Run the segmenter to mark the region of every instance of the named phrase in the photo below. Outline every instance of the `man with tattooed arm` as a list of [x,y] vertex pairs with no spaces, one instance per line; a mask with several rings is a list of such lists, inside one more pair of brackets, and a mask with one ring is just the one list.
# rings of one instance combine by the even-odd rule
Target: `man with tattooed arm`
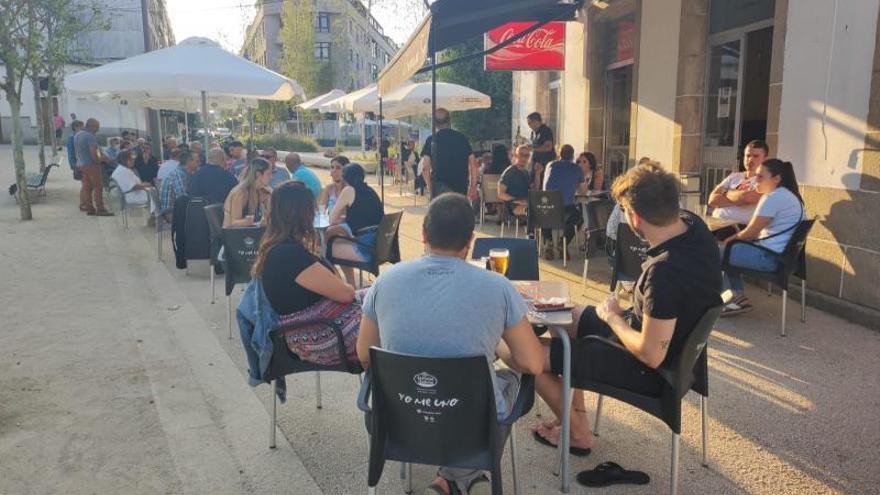
[[[613,197],[620,205],[631,229],[650,245],[642,273],[634,287],[632,308],[624,311],[613,293],[598,307],[576,307],[573,315],[575,324],[569,331],[572,341],[572,387],[577,388],[579,382],[590,380],[619,386],[642,393],[660,395],[664,383],[659,375],[648,371],[661,367],[666,360],[678,354],[692,329],[708,309],[719,304],[722,285],[719,257],[715,239],[703,221],[691,213],[679,209],[679,179],[656,164],[635,166],[616,180],[612,188]],[[545,349],[545,373],[537,378],[536,389],[557,416],[561,417],[563,345],[555,338]],[[594,441],[581,397],[572,402],[571,427],[572,454],[586,456]],[[558,420],[536,425],[533,429],[535,439],[542,444],[554,446],[558,444],[561,430]],[[621,352],[613,352],[606,346],[587,336],[602,336],[617,342],[636,359]]]

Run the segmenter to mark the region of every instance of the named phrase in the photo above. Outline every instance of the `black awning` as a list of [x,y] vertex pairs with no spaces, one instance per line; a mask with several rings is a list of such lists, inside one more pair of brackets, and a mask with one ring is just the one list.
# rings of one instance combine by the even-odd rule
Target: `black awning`
[[431,5],[432,26],[429,44],[436,40],[435,50],[439,51],[480,36],[494,28],[509,22],[521,22],[528,21],[545,22],[553,20],[574,20],[577,9],[583,4],[582,0],[575,1],[545,0],[438,0]]

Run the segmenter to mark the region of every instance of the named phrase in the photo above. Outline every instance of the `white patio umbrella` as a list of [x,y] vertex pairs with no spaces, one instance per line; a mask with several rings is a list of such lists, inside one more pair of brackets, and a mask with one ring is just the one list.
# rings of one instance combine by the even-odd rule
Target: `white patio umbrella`
[[[395,118],[420,114],[430,114],[432,106],[432,88],[429,82],[418,83],[406,85],[388,94],[383,100],[383,116]],[[491,97],[485,94],[465,86],[449,83],[436,82],[437,106],[452,111],[460,111],[487,108],[491,107]]]
[[364,113],[371,112],[378,113],[379,109],[379,100],[376,83],[368,86],[325,103],[324,106],[337,112]]
[[216,42],[204,38],[189,38],[174,46],[142,54],[68,76],[65,80],[65,86],[72,95],[111,95],[132,101],[151,105],[155,108],[170,101],[193,102],[200,101],[203,121],[207,122],[208,98],[256,100],[262,99],[287,101],[296,96],[306,97],[303,90],[297,82],[222,49]]
[[315,109],[320,111],[321,109],[326,103],[346,95],[344,91],[338,89],[334,89],[329,92],[321,95],[299,104],[297,106],[305,110],[311,110]]

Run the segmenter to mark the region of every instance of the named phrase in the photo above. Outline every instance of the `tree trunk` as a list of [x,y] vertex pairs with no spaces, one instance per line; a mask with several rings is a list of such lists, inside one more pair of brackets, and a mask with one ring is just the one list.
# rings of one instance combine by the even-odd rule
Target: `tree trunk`
[[43,107],[41,95],[42,93],[39,86],[39,82],[36,78],[31,78],[30,81],[32,85],[34,95],[36,122],[38,131],[37,136],[38,154],[40,166],[40,173],[42,173],[46,167],[45,144],[45,125],[43,117]]
[[[19,191],[20,199],[19,203],[21,220],[32,220],[32,214],[26,182],[25,163],[23,153],[23,134],[20,117],[21,105],[20,95],[7,91],[6,93],[9,103],[12,119],[12,136],[11,141],[13,149],[13,160],[17,187]],[[15,79],[8,65],[7,68],[7,78],[14,81]]]

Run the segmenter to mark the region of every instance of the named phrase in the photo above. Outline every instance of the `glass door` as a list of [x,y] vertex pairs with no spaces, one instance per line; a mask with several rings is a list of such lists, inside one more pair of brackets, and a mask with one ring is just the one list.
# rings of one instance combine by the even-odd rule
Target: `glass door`
[[765,139],[769,88],[770,55],[772,44],[772,26],[762,23],[711,37],[707,65],[706,98],[703,132],[703,169],[737,169],[744,144],[754,139]]
[[606,71],[605,134],[605,151],[606,183],[611,183],[615,177],[625,172],[629,161],[630,125],[631,99],[632,95],[632,64]]

